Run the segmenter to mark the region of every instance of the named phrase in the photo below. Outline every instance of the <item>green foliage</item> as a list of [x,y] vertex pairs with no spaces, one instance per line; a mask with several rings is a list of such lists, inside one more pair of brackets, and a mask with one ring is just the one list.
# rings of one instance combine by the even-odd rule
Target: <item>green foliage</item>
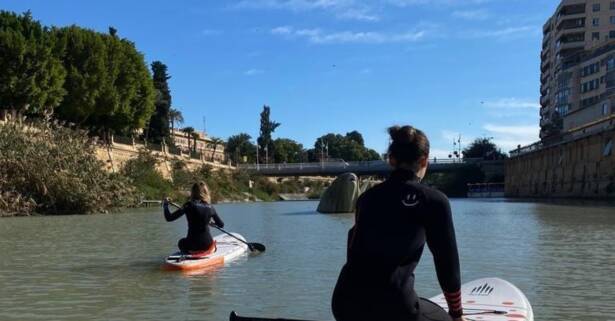
[[[273,156],[274,152],[275,148],[273,144],[272,135],[275,131],[281,124],[274,121],[271,121],[270,116],[271,111],[269,106],[264,105],[260,117],[260,135],[257,140],[258,146],[263,150],[267,149],[268,153]],[[264,160],[265,154],[260,157]]]
[[227,153],[229,153],[231,161],[235,164],[248,162],[249,163],[254,163],[256,158],[256,146],[250,141],[252,137],[245,133],[240,133],[240,134],[229,137],[226,143],[226,149]]
[[273,142],[274,148],[274,162],[279,163],[297,163],[301,162],[304,151],[302,143],[300,144],[293,140],[284,138],[278,138]]
[[110,34],[104,34],[75,26],[49,29],[32,19],[30,12],[20,15],[0,10],[0,95],[0,109],[40,116],[54,110],[59,119],[69,121],[98,134],[120,133],[128,134],[135,129],[144,127],[153,110],[154,90],[151,78],[142,54],[138,52],[132,42],[118,37],[116,29],[110,28]]
[[491,138],[477,138],[468,146],[462,151],[464,158],[479,158],[495,160],[500,159],[504,159],[507,157],[506,154],[502,153],[500,149],[493,143]]
[[0,111],[5,110],[21,113],[38,113],[52,109],[58,105],[65,94],[63,87],[65,76],[65,71],[60,61],[54,53],[54,39],[46,28],[42,27],[40,23],[34,20],[29,12],[19,15],[5,11],[0,11]]
[[67,95],[57,109],[57,113],[60,119],[66,120],[87,128],[98,134],[109,133],[129,134],[134,129],[142,128],[153,111],[154,88],[142,54],[138,52],[132,42],[118,37],[112,29],[112,35],[104,34],[74,26],[52,30],[57,40],[57,50],[67,72],[66,80],[64,85]]
[[[96,158],[94,148],[84,132],[77,131],[48,122],[43,122],[27,125],[21,125],[15,121],[0,125],[0,195],[14,195],[13,199],[26,199],[31,206],[24,208],[25,213],[34,210],[39,213],[58,214],[80,214],[106,211],[112,208],[134,204],[134,191],[127,180],[118,175],[114,175],[104,171],[102,163]],[[6,211],[10,204],[6,199],[0,203],[0,212]]]
[[141,150],[138,157],[127,162],[122,170],[122,175],[130,179],[132,183],[135,187],[141,199],[154,200],[158,200],[174,194],[174,189],[172,183],[161,175],[159,171],[156,170],[159,162],[148,150]]
[[169,128],[169,124],[171,113],[171,103],[172,103],[170,90],[168,84],[168,80],[171,78],[168,74],[166,65],[159,61],[154,61],[151,66],[153,73],[153,81],[156,92],[155,111],[150,120],[148,128],[148,139],[149,139],[157,143],[161,142],[163,138],[170,136]]
[[381,159],[380,155],[375,151],[365,147],[362,135],[357,130],[344,135],[330,133],[321,137],[316,140],[313,151],[308,152],[312,161],[319,161],[323,156],[335,159],[342,159],[346,161],[364,161],[377,160]]

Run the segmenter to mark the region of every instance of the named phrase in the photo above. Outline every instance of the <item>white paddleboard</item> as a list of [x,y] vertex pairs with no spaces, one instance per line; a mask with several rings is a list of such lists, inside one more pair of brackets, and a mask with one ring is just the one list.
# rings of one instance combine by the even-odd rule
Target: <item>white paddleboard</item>
[[[189,255],[183,255],[178,252],[166,258],[164,267],[169,270],[176,270],[189,271],[206,269],[221,266],[236,259],[245,255],[248,251],[248,246],[236,239],[226,234],[222,234],[213,238],[216,242],[216,251],[206,256],[196,258]],[[245,241],[244,237],[237,233],[231,233],[236,237]]]
[[[464,313],[467,320],[496,321],[533,321],[534,317],[531,305],[523,293],[516,287],[512,284],[504,280],[497,278],[485,278],[466,283],[461,288]],[[443,294],[429,299],[448,311],[447,304]],[[487,313],[490,311],[501,311],[506,312],[501,314]]]

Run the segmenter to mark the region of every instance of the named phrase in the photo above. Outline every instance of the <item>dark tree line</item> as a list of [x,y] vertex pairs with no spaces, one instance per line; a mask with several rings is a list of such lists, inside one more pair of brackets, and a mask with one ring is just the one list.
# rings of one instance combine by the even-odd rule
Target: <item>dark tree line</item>
[[260,163],[291,163],[325,161],[336,161],[342,159],[346,161],[365,161],[382,159],[376,151],[365,147],[362,135],[356,130],[343,135],[331,133],[320,137],[314,142],[314,148],[307,149],[301,144],[291,139],[285,138],[272,139],[272,135],[281,124],[271,120],[271,108],[263,105],[263,110],[260,115],[260,135],[257,139],[257,144],[252,143],[252,137],[246,133],[242,133],[229,137],[226,143],[226,150],[233,163],[255,163],[257,155]]

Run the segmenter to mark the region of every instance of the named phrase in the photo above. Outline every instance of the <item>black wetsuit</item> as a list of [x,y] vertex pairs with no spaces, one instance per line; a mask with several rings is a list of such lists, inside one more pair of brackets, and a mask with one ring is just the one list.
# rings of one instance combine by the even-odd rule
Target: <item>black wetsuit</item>
[[186,237],[181,239],[178,244],[179,249],[183,252],[208,250],[213,245],[213,239],[210,233],[209,226],[210,221],[213,219],[215,224],[220,227],[224,227],[224,223],[220,218],[212,205],[199,201],[190,201],[185,204],[179,209],[171,213],[166,205],[164,211],[165,219],[169,222],[176,220],[185,214],[188,222],[188,233]]
[[398,170],[393,172],[388,180],[364,193],[358,200],[355,225],[349,232],[347,261],[342,270],[335,289],[332,302],[333,313],[337,321],[451,320],[445,311],[428,302],[420,300],[414,290],[414,271],[419,261],[426,243],[433,254],[439,283],[449,299],[449,307],[453,305],[455,317],[461,313],[460,280],[460,267],[453,223],[448,199],[443,193],[419,183],[414,173]]

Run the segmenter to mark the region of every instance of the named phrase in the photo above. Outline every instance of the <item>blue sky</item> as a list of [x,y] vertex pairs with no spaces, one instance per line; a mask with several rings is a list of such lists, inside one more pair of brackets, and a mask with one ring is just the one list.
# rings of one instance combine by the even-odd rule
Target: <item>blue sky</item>
[[133,40],[149,62],[159,60],[169,66],[173,105],[184,113],[187,124],[202,130],[205,116],[208,134],[224,138],[242,131],[258,137],[259,115],[264,103],[272,107],[272,118],[282,124],[274,136],[292,138],[310,147],[316,138],[328,132],[343,133],[356,129],[364,134],[367,146],[385,152],[387,142],[386,127],[396,124],[411,124],[426,131],[432,143],[432,155],[443,157],[452,149],[453,137],[460,133],[465,143],[478,136],[492,137],[506,152],[518,144],[526,144],[538,139],[539,100],[539,70],[542,26],[560,1],[552,0],[247,0],[227,1],[201,0],[179,1],[145,0],[70,1],[66,0],[1,0],[0,9],[22,12],[29,9],[43,24],[61,26],[74,24],[102,31],[113,25],[121,36]]

